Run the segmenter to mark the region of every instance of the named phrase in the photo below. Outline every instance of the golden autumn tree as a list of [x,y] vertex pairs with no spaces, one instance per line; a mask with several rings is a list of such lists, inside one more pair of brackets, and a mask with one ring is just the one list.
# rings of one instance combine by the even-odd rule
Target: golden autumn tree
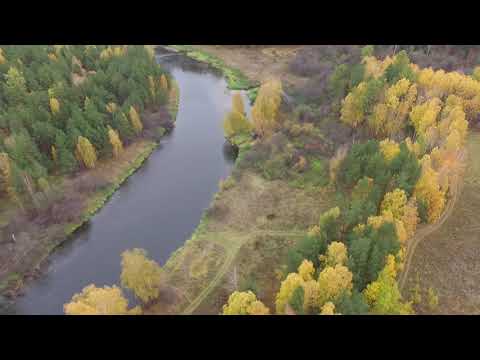
[[381,204],[381,212],[387,211],[391,211],[393,218],[401,220],[403,218],[407,201],[407,196],[404,190],[400,189],[396,189],[391,192],[386,193]]
[[335,305],[331,302],[327,302],[322,306],[321,310],[320,315],[336,315],[335,312]]
[[109,126],[108,127],[108,133],[109,141],[112,147],[112,151],[114,158],[118,158],[119,156],[123,151],[123,144],[119,136],[118,132]]
[[160,86],[162,90],[166,93],[167,93],[169,89],[169,85],[168,80],[165,74],[162,74],[160,77]]
[[275,305],[276,305],[276,314],[284,314],[286,306],[290,300],[293,293],[299,286],[303,286],[304,282],[303,278],[297,273],[289,273],[286,278],[281,284],[279,292],[277,293]]
[[312,280],[305,281],[303,285],[302,285],[304,293],[304,298],[303,309],[305,314],[313,313],[319,309],[319,305],[321,300],[321,290],[320,285],[317,280],[311,279]]
[[445,192],[441,190],[438,178],[438,174],[431,166],[431,162],[424,159],[422,167],[422,173],[419,180],[415,186],[414,193],[417,199],[422,201],[427,206],[428,218],[429,223],[437,220],[442,213],[445,206]]
[[304,281],[308,281],[312,279],[314,274],[315,270],[314,266],[312,262],[308,260],[303,260],[298,269],[298,273],[302,278]]
[[4,194],[10,197],[14,197],[15,191],[12,184],[11,175],[11,166],[9,157],[7,153],[0,153],[0,196]]
[[132,309],[128,309],[128,300],[124,297],[121,289],[116,286],[99,288],[94,285],[89,285],[83,289],[81,293],[74,295],[71,302],[64,305],[64,311],[66,315],[136,315],[141,314],[141,310],[138,306]]
[[241,114],[245,115],[245,109],[243,99],[240,93],[236,92],[238,93],[234,93],[232,97],[232,108],[233,110],[238,112]]
[[388,66],[394,62],[394,58],[387,56],[383,61],[378,59],[374,56],[365,56],[362,60],[365,69],[364,73],[365,79],[370,77],[377,78],[381,77]]
[[320,260],[327,266],[333,267],[337,265],[345,265],[348,259],[347,250],[346,246],[340,242],[333,241],[329,245],[327,249],[326,255],[321,255]]
[[382,153],[384,157],[387,162],[391,162],[400,152],[400,148],[399,144],[394,141],[389,139],[384,139],[386,140],[381,141],[379,145],[380,145],[380,150]]
[[281,105],[283,92],[281,81],[273,79],[266,82],[260,86],[252,111],[253,124],[258,135],[262,137],[270,135],[276,130],[278,126],[280,105]]
[[148,77],[149,87],[150,93],[153,99],[155,98],[156,94],[156,86],[155,81],[153,77],[154,76],[149,75]]
[[397,134],[400,130],[406,126],[406,119],[417,97],[417,88],[415,84],[411,84],[409,80],[405,79],[401,79],[385,90],[384,101],[374,106],[373,112],[368,119],[368,124],[370,128],[377,137],[391,136]]
[[106,106],[106,110],[108,113],[112,113],[116,112],[118,108],[117,104],[113,102],[109,102]]
[[59,113],[60,109],[60,103],[55,97],[51,97],[49,100],[50,109],[53,115],[55,115]]
[[241,292],[236,291],[229,296],[228,303],[223,306],[223,315],[269,315],[270,311],[262,302],[257,299],[255,294],[251,291]]
[[249,133],[252,129],[252,125],[250,123],[243,114],[235,110],[233,110],[226,115],[223,125],[224,129],[225,136],[229,139],[236,135]]
[[135,295],[145,303],[158,297],[163,277],[163,272],[160,266],[154,261],[147,258],[147,252],[142,249],[134,249],[123,252],[121,256],[122,258],[121,264],[122,268],[121,277],[121,282],[122,286],[133,291]]
[[130,121],[134,130],[137,134],[140,134],[141,133],[143,129],[143,125],[139,115],[135,108],[132,106],[130,106],[129,115]]
[[392,314],[403,315],[414,314],[410,303],[402,301],[402,298],[396,279],[397,272],[394,255],[388,255],[386,264],[384,268],[380,273],[377,280],[368,285],[364,292],[365,297],[371,308],[371,311],[376,314]]
[[54,145],[52,145],[50,150],[52,159],[54,163],[57,163],[58,159],[58,156],[56,148]]
[[339,296],[343,293],[350,293],[353,287],[353,282],[352,284],[353,276],[351,272],[350,272],[348,268],[342,265],[337,265],[334,267],[329,266],[325,268],[320,274],[318,279],[318,283],[320,288],[320,301],[319,305],[322,306],[328,301],[333,301],[337,300]]
[[91,169],[95,168],[97,160],[97,156],[96,151],[94,147],[88,139],[79,135],[76,148],[76,155],[79,160],[84,164],[86,168]]
[[4,64],[6,61],[6,59],[3,52],[3,49],[0,48],[0,64]]
[[342,102],[341,113],[341,121],[350,126],[354,128],[358,127],[365,119],[365,115],[363,103],[363,100],[366,94],[367,86],[365,82],[362,82],[354,88],[346,97]]
[[407,238],[411,238],[415,233],[419,219],[418,211],[415,197],[411,197],[405,206],[403,210],[403,215],[400,220],[403,222],[406,233],[407,234]]
[[410,113],[410,119],[412,124],[415,128],[416,132],[419,136],[423,136],[426,132],[429,127],[436,124],[437,118],[440,112],[442,103],[439,98],[432,98],[424,103],[417,105],[413,107]]

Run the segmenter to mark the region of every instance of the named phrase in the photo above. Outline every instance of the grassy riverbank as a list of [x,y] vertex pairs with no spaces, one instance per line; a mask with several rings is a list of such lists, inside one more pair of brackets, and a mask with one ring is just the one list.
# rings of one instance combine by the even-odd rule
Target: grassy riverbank
[[229,66],[221,59],[211,53],[202,50],[196,47],[189,45],[168,45],[172,48],[198,61],[206,63],[219,70],[222,72],[226,80],[230,90],[247,90],[250,101],[254,102],[258,90],[259,82],[250,79],[237,69]]

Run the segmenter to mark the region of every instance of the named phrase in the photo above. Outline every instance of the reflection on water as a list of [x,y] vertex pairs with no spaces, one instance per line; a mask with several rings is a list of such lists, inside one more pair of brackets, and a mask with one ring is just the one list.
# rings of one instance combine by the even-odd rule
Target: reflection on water
[[232,146],[229,142],[225,142],[223,146],[223,151],[224,157],[229,163],[233,164],[235,161],[238,154],[238,148]]
[[[169,70],[178,82],[180,90],[180,104],[176,126],[172,134],[162,140],[162,146],[152,154],[145,164],[114,194],[106,206],[85,226],[51,256],[47,273],[28,287],[25,296],[17,299],[14,311],[19,314],[63,314],[63,304],[69,301],[73,295],[92,282],[98,286],[119,284],[120,268],[120,256],[123,251],[133,248],[144,248],[154,260],[163,265],[171,253],[180,247],[191,235],[218,188],[219,180],[229,176],[235,155],[225,148],[222,122],[226,114],[231,108],[231,92],[227,90],[227,84],[217,71],[213,71],[204,64],[200,64],[182,56],[161,57],[161,50],[157,60]],[[249,113],[248,102],[244,102]]]

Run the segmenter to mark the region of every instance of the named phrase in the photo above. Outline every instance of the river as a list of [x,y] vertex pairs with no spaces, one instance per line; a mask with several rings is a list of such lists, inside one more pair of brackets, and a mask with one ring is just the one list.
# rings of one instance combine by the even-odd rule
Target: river
[[[84,287],[92,283],[98,286],[120,284],[120,254],[127,249],[144,248],[152,259],[163,265],[173,251],[182,246],[196,228],[204,211],[209,205],[218,187],[219,180],[228,176],[233,165],[233,158],[225,144],[222,125],[222,120],[231,107],[231,93],[221,75],[204,64],[198,63],[182,55],[164,56],[163,50],[157,53],[157,61],[171,72],[180,87],[180,102],[176,125],[171,134],[162,139],[161,144],[138,171],[127,180],[104,207],[96,214],[86,226],[60,247],[50,257],[46,273],[26,287],[24,296],[18,298],[13,306],[13,314],[63,314],[63,305]],[[132,303],[132,295],[127,293]],[[246,108],[248,103],[244,95]]]

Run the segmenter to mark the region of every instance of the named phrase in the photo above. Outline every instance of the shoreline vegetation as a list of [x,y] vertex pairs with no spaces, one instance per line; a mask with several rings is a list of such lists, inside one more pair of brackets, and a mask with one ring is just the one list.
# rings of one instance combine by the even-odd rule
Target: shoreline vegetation
[[[82,181],[87,183],[91,180],[93,182],[97,181],[99,176],[101,177],[109,172],[115,175],[112,179],[107,176],[109,185],[86,196],[84,209],[80,213],[75,215],[80,217],[80,221],[52,226],[57,228],[49,235],[49,228],[45,229],[47,235],[42,237],[40,246],[23,255],[21,264],[14,265],[12,270],[3,271],[0,267],[0,300],[2,296],[8,299],[12,299],[22,294],[23,288],[30,280],[42,275],[43,265],[47,262],[49,257],[58,247],[63,245],[78,230],[87,224],[109,201],[115,193],[144,163],[155,150],[159,147],[162,137],[174,129],[179,106],[179,88],[175,79],[171,78],[169,82],[172,89],[167,100],[166,107],[170,120],[160,119],[160,126],[156,127],[157,133],[154,140],[142,137],[125,147],[122,154],[116,159],[110,159],[100,160],[95,169],[85,171],[82,175]],[[66,190],[61,188],[68,188],[72,182],[70,178],[59,180],[63,183],[57,185],[56,191],[61,192]],[[162,113],[150,113],[144,112],[139,116],[159,116],[163,117]]]
[[227,83],[230,90],[242,90],[247,92],[247,95],[251,103],[253,104],[256,98],[260,83],[247,78],[240,70],[228,66],[223,60],[212,54],[193,47],[190,45],[168,45],[167,47],[183,54],[197,61],[206,63],[215,68],[221,71]]

